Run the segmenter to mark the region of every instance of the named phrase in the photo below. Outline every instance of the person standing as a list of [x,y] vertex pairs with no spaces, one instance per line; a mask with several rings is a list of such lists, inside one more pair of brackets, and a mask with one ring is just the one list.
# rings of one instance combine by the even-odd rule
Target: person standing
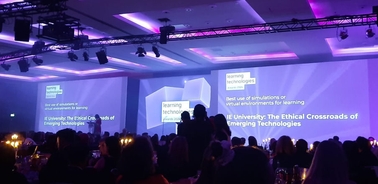
[[185,137],[188,143],[189,160],[192,165],[192,167],[198,170],[200,169],[203,157],[205,150],[209,145],[212,139],[213,129],[211,124],[207,116],[206,108],[203,105],[199,104],[195,106],[193,113],[194,119],[182,124],[186,125],[180,129],[179,135]]
[[102,121],[99,115],[97,113],[95,116],[94,130],[94,134],[97,135],[101,135],[101,129]]

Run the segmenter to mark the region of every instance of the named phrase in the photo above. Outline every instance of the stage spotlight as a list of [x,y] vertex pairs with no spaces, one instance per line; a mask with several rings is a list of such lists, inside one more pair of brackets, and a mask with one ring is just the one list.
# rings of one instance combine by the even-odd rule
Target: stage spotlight
[[371,38],[375,36],[375,34],[373,30],[370,26],[369,24],[369,28],[366,30],[366,34],[367,38]]
[[138,47],[136,53],[135,54],[139,56],[137,57],[145,57],[146,53],[147,54],[144,48],[142,47]]
[[68,57],[71,61],[75,61],[78,60],[78,56],[72,51],[69,51],[68,53]]
[[23,58],[19,60],[18,63],[20,71],[21,72],[25,72],[29,71],[30,63],[29,65],[28,59],[24,58]]
[[33,62],[37,65],[41,65],[43,62],[43,60],[38,58],[36,57],[38,56],[34,56],[32,59]]
[[154,47],[153,45],[152,50],[157,58],[161,56],[160,55],[158,48],[155,46]]
[[84,51],[83,54],[84,61],[89,61],[89,55],[87,51]]
[[340,31],[339,36],[341,40],[344,40],[348,38],[349,37],[348,32],[346,29],[344,29]]
[[6,65],[4,61],[1,65],[1,66],[4,70],[9,71],[9,70],[11,66],[12,65],[7,64]]

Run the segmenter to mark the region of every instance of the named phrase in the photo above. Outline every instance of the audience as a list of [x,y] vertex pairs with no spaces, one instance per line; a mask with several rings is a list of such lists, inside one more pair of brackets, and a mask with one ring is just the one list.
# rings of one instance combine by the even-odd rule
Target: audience
[[118,179],[118,183],[121,184],[170,184],[163,175],[155,174],[154,155],[153,148],[149,140],[145,137],[141,136],[142,137],[137,137],[129,144],[123,149],[119,163],[119,168],[120,176]]
[[[358,137],[355,141],[345,141],[343,144],[338,136],[323,142],[315,142],[309,147],[307,141],[303,139],[296,141],[287,136],[282,136],[278,139],[266,139],[260,145],[254,136],[248,136],[248,146],[245,146],[246,139],[242,137],[231,137],[232,133],[224,115],[219,114],[208,119],[206,109],[203,105],[196,105],[193,112],[194,117],[192,121],[189,112],[184,111],[181,115],[182,122],[177,124],[177,134],[161,135],[160,140],[157,134],[150,136],[147,132],[139,136],[130,133],[125,130],[112,136],[107,131],[103,135],[78,132],[70,129],[59,130],[56,134],[39,132],[19,133],[26,138],[17,154],[11,146],[5,142],[0,143],[0,175],[3,183],[25,184],[29,182],[34,182],[24,168],[39,174],[38,183],[43,184],[63,183],[70,184],[94,183],[103,184],[252,184],[273,184],[286,183],[321,184],[377,184],[378,182],[374,167],[378,166],[378,159],[375,154],[378,150],[376,146],[372,146],[373,138]],[[48,158],[47,163],[41,163],[39,156]],[[121,145],[121,139],[127,139],[132,141]],[[307,173],[304,168],[309,168]]]
[[312,157],[310,153],[308,153],[308,143],[303,139],[299,139],[296,143],[295,145],[296,149],[294,156],[296,160],[296,165],[297,165],[302,168],[309,168],[311,164],[312,160]]
[[177,137],[172,140],[168,154],[168,158],[167,162],[161,165],[163,176],[170,182],[174,182],[194,176],[197,172],[197,170],[193,169],[191,166],[189,162],[188,149],[187,141],[186,141],[185,137],[179,137],[181,136]]
[[282,168],[292,169],[296,164],[295,155],[294,157],[295,149],[295,148],[291,138],[288,136],[282,136],[278,139],[277,143],[275,155],[273,159],[273,169]]
[[303,184],[351,184],[355,183],[349,180],[347,159],[343,151],[338,142],[332,141],[322,141],[319,145],[315,154],[314,159],[310,168],[307,176]]
[[75,178],[67,177],[63,173],[67,173],[70,164],[69,155],[71,150],[75,147],[74,144],[78,142],[78,138],[75,131],[70,129],[64,129],[57,132],[57,146],[58,150],[51,155],[47,162],[46,167],[41,170],[40,175],[40,183],[42,184],[47,183],[45,184],[60,182],[74,182]]

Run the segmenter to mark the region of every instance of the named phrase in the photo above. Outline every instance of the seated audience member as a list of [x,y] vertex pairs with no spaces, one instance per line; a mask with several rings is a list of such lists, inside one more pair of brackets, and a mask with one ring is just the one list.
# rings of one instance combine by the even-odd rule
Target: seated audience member
[[242,140],[241,139],[237,137],[233,137],[231,140],[232,147],[237,147],[241,145],[242,144]]
[[118,184],[169,184],[169,183],[164,176],[155,173],[154,158],[154,154],[152,146],[148,138],[140,136],[142,137],[137,137],[130,143],[124,148],[121,154],[121,158],[119,164],[119,171],[121,175],[118,179]]
[[102,139],[105,139],[109,137],[110,135],[111,134],[107,131],[105,131],[102,137]]
[[68,178],[64,175],[60,174],[66,172],[67,168],[69,165],[69,153],[75,144],[75,143],[79,142],[79,138],[77,136],[75,131],[71,129],[64,129],[59,131],[58,131],[56,135],[57,137],[57,145],[58,151],[57,151],[50,156],[46,165],[41,171],[39,176],[40,182],[42,184],[47,183],[65,182]]
[[[51,154],[57,152],[57,139],[56,135],[50,135],[46,137],[46,142],[45,140],[44,144],[39,146],[39,150],[43,153],[46,153]],[[34,153],[34,150],[33,151]]]
[[349,178],[353,181],[357,181],[360,176],[359,176],[360,174],[359,173],[361,169],[361,165],[359,162],[359,151],[357,143],[354,141],[345,141],[342,146],[346,156],[348,164]]
[[258,149],[263,150],[263,147],[262,146],[258,146],[258,144],[257,139],[253,136],[249,136],[248,139],[248,146],[251,147]]
[[256,183],[263,184],[272,184],[274,181],[274,176],[268,160],[264,153],[257,149],[249,147],[237,147],[232,149],[230,141],[226,134],[222,135],[219,132],[218,140],[213,141],[205,153],[203,167],[201,174],[196,184],[228,184],[232,183],[243,184],[252,184]]
[[296,162],[297,165],[301,168],[309,168],[311,164],[312,160],[312,155],[307,152],[308,150],[308,144],[305,140],[301,139],[299,139],[296,143],[296,151],[294,155]]
[[[275,138],[271,138],[273,139],[270,139],[268,149],[271,151],[272,155],[275,155],[276,151],[277,140]],[[263,149],[262,146],[259,148]]]
[[274,184],[274,173],[270,164],[269,165],[269,160],[263,152],[257,149],[249,147],[237,147],[233,149],[234,153],[234,156],[231,162],[220,167],[218,169],[215,174],[215,179],[214,184],[228,184],[232,183],[243,184]]
[[239,139],[241,139],[241,143],[240,146],[245,146],[246,140],[243,136],[242,138]]
[[225,131],[219,131],[215,133],[215,138],[210,144],[205,151],[200,175],[196,183],[197,184],[213,184],[215,180],[215,172],[220,168],[218,167],[223,166],[227,164],[232,160],[234,156],[234,152],[232,149],[229,137]]
[[274,169],[281,168],[289,169],[290,170],[295,166],[296,162],[294,155],[295,151],[295,148],[293,143],[290,137],[288,136],[281,136],[278,140],[277,142],[276,151],[275,155],[273,159],[273,167]]
[[257,149],[258,145],[257,140],[254,136],[249,136],[248,139],[248,145],[251,147],[256,147]]
[[337,142],[339,145],[343,145],[342,144],[339,137],[338,136],[334,136],[333,139],[333,141]]
[[101,141],[99,147],[101,155],[100,159],[98,160],[94,166],[94,167],[99,173],[100,179],[105,182],[108,183],[114,183],[115,179],[112,173],[111,172],[113,169],[117,167],[117,163],[119,159],[119,157],[121,153],[121,149],[120,140],[116,137],[112,136],[107,138],[103,141]]
[[358,137],[356,141],[357,144],[359,149],[359,161],[362,167],[370,166],[378,166],[378,160],[371,150],[371,146],[369,140],[363,137]]
[[[93,183],[101,181],[99,175],[98,177],[97,173],[88,168],[87,170],[87,159],[89,155],[90,152],[88,146],[86,146],[82,144],[75,144],[71,146],[71,147],[68,151],[67,157],[69,163],[67,167],[63,168],[62,169],[60,174],[66,177],[62,180],[59,182],[63,182],[72,184]],[[108,182],[110,184],[114,184],[109,182]]]
[[342,149],[337,142],[333,141],[324,141],[320,143],[315,154],[312,164],[309,170],[306,178],[302,184],[351,184],[355,183],[349,180],[347,159]]
[[0,183],[9,184],[28,184],[28,182],[24,175],[21,174],[15,171],[12,170],[14,170],[14,166],[16,162],[14,149],[10,146],[5,144],[0,143],[0,174],[1,180],[0,178]]
[[162,166],[162,172],[165,178],[170,182],[176,182],[182,179],[185,179],[193,176],[198,172],[194,169],[192,169],[189,163],[188,152],[188,148],[186,139],[183,137],[177,137],[172,140],[169,151],[168,155],[168,159],[166,163]]

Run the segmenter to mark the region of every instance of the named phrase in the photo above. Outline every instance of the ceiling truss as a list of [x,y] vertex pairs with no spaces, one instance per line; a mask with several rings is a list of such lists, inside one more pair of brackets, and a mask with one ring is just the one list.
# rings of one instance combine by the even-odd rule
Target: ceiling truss
[[[337,28],[344,27],[364,26],[377,24],[378,15],[374,13],[372,14],[340,16],[336,16],[316,19],[296,20],[280,22],[252,25],[238,26],[215,28],[184,31],[176,32],[173,34],[169,35],[169,41],[173,41],[190,40],[225,37],[236,36],[249,35],[266,34],[288,32]],[[86,40],[79,40],[80,44],[82,48],[90,48],[108,46],[115,46],[133,44],[158,43],[160,38],[160,34],[150,34],[148,35],[142,35],[128,36],[109,38]],[[40,53],[50,52],[62,49],[69,49],[75,47],[78,41],[63,43],[47,45],[43,47]],[[25,49],[3,54],[0,54],[0,61],[2,61],[32,55],[32,49]]]

